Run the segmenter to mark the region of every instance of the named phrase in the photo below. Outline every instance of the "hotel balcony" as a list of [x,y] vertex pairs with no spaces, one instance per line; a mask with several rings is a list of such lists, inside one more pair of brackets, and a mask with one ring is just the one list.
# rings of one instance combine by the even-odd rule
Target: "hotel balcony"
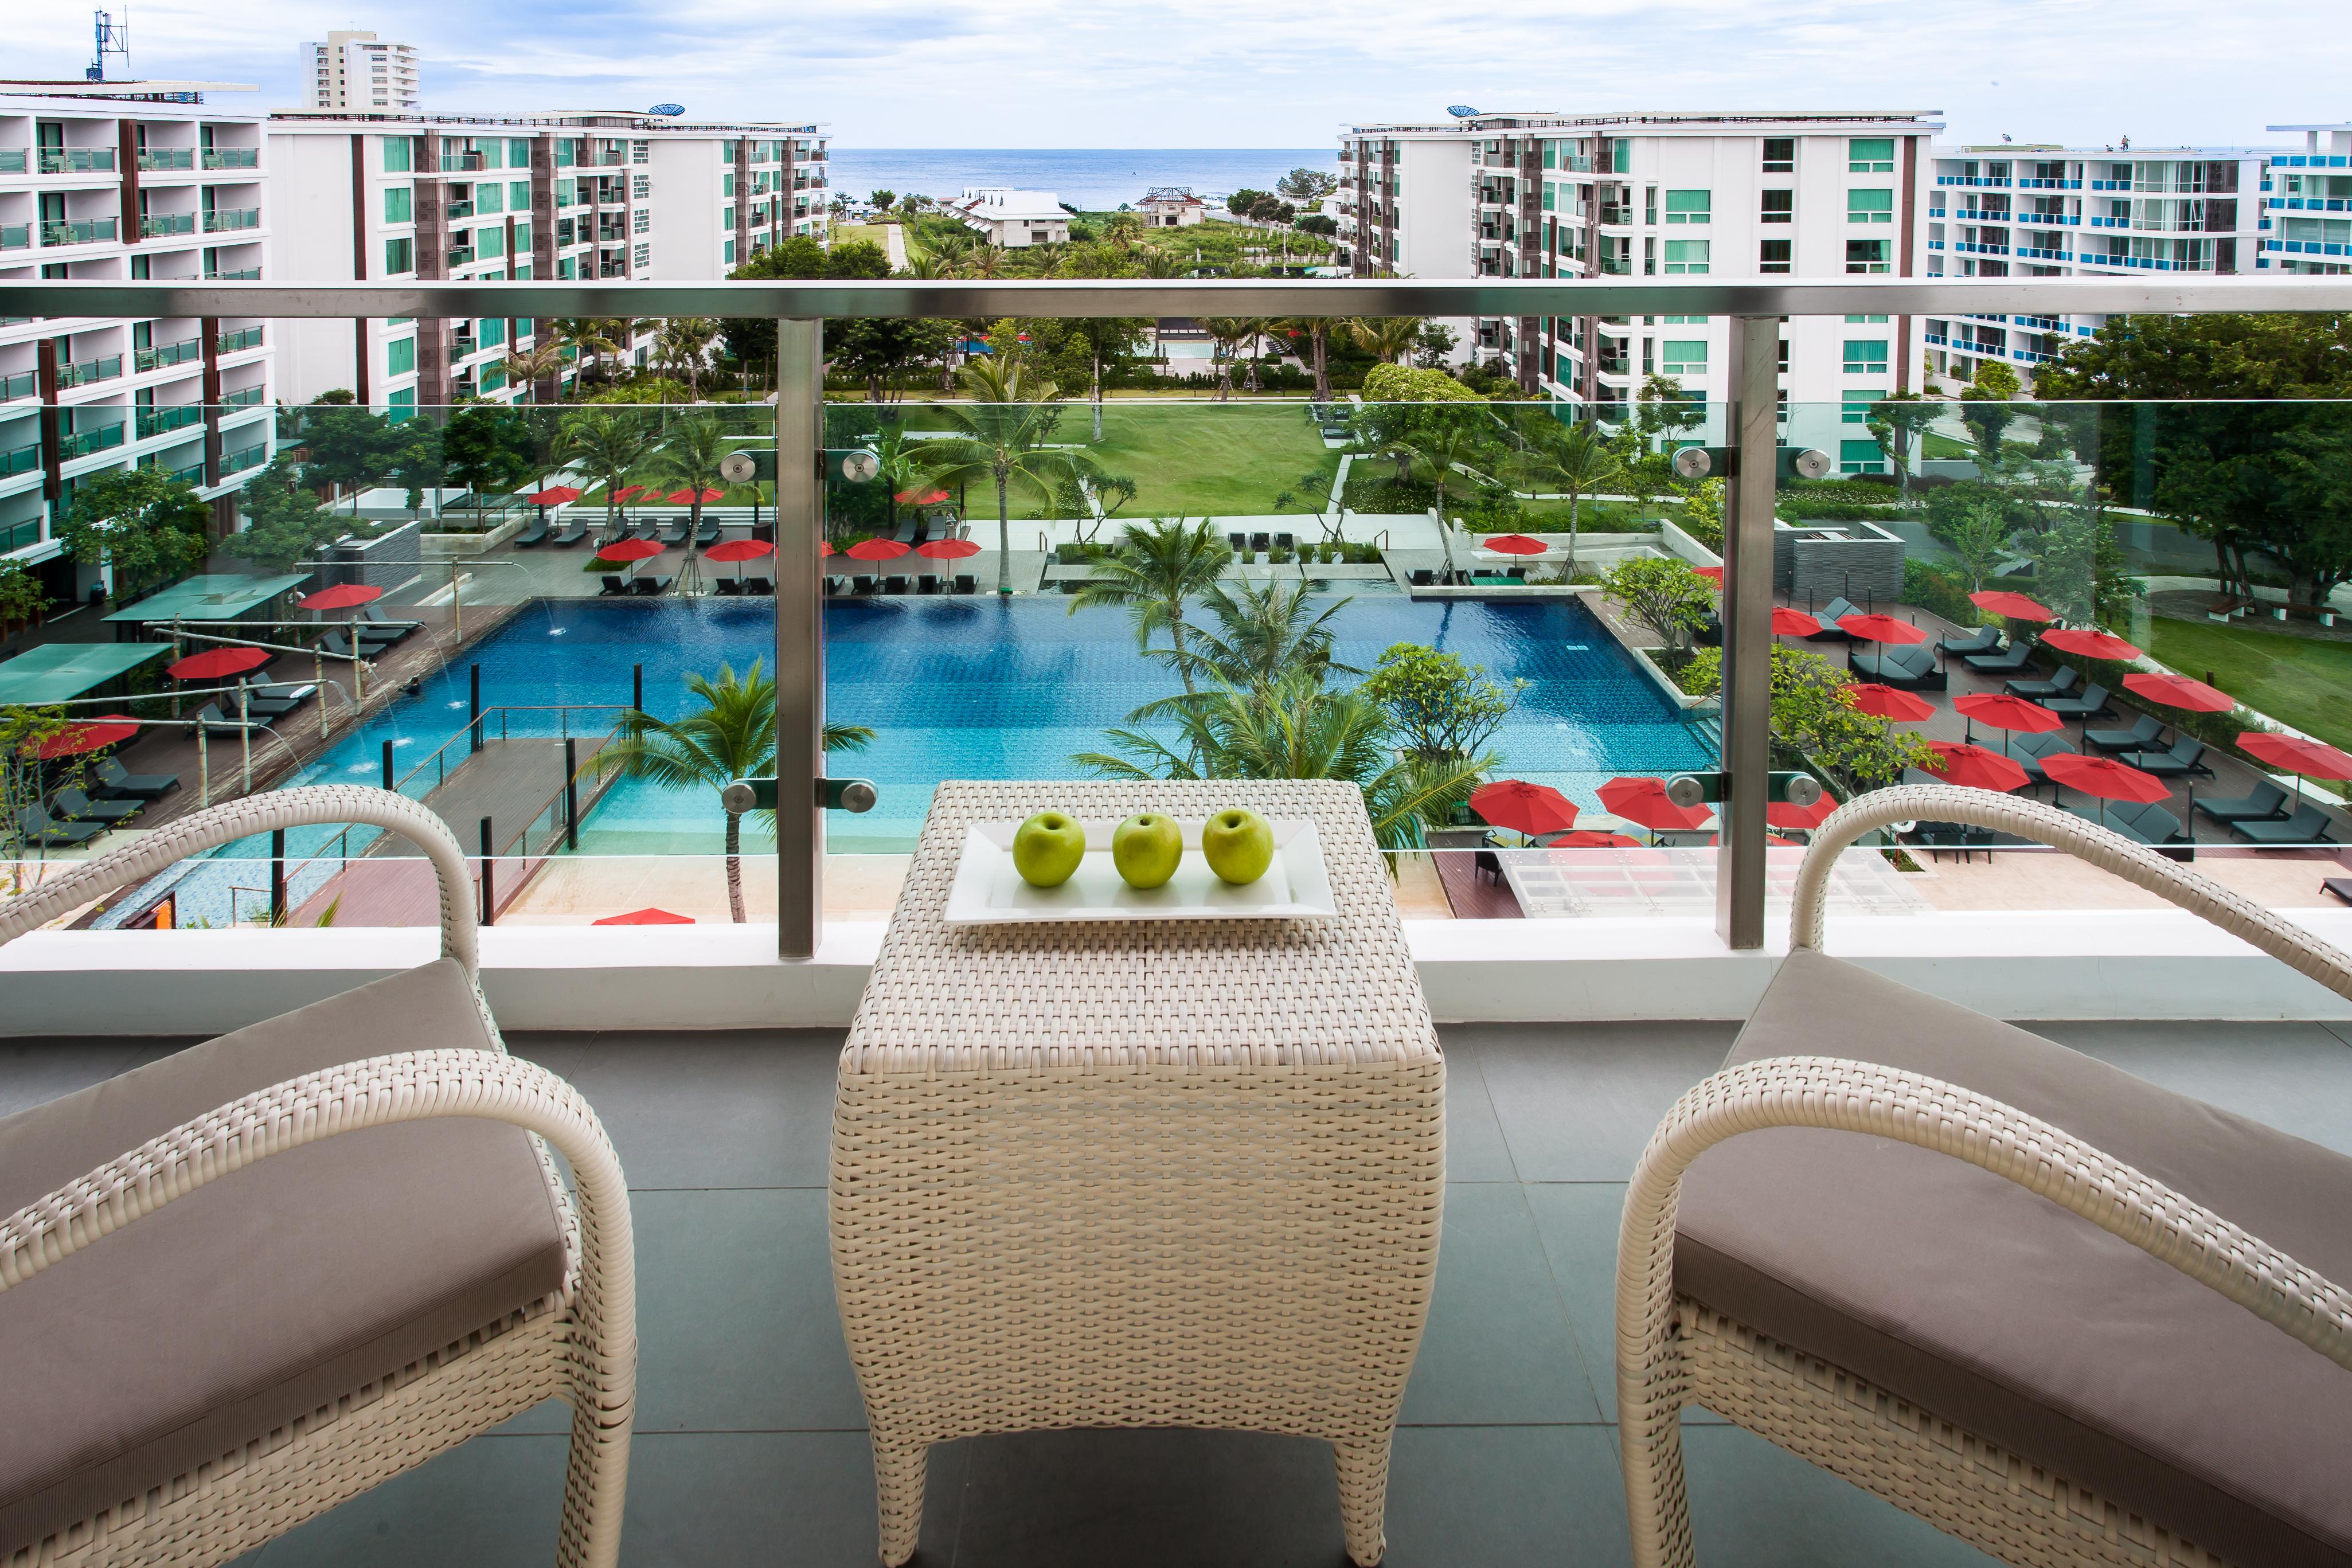
[[[145,462],[233,486],[280,453],[338,453],[352,534],[280,571],[218,559],[182,580],[130,581],[0,658],[0,717],[46,708],[0,916],[0,1376],[44,1441],[0,1503],[0,1550],[68,1565],[84,1518],[206,1561],[330,1564],[579,1561],[1193,1564],[1560,1563],[1727,1564],[2323,1562],[2352,1552],[2352,760],[2320,688],[2352,597],[2212,582],[2211,546],[2164,507],[2205,463],[2340,440],[2352,404],[2014,404],[2036,501],[2110,485],[2106,512],[2064,507],[2045,550],[1969,565],[1906,502],[1904,479],[1983,438],[1985,404],[1932,400],[1906,434],[1877,422],[1902,318],[2046,330],[2146,306],[2147,280],[1863,278],[1170,283],[642,284],[636,314],[776,317],[776,401],[600,407],[651,445],[689,429],[743,456],[705,497],[674,495],[662,459],[485,476],[479,452],[539,449],[560,408],[272,406],[249,362],[226,405],[137,410]],[[1080,596],[1126,528],[1072,498],[862,475],[883,428],[861,376],[826,387],[814,316],[864,309],[991,320],[1025,314],[1148,316],[1179,371],[1216,363],[1199,320],[1228,314],[1595,320],[1591,358],[1622,382],[1643,358],[1712,389],[1771,359],[1783,318],[1825,317],[1860,393],[1746,422],[1710,392],[1646,437],[1737,467],[1724,518],[1556,487],[1504,455],[1637,409],[1613,382],[1591,404],[1415,403],[1408,428],[1476,438],[1482,528],[1399,477],[1377,403],[1178,394],[1108,400],[1101,444],[1143,513],[1204,517],[1181,667],[1160,622]],[[362,285],[0,284],[0,311],[180,321],[364,317]],[[1491,718],[1432,798],[1413,716],[1364,685],[1400,645],[1454,653]],[[587,316],[609,288],[419,281],[401,299],[421,323]],[[768,737],[715,770],[625,760],[720,701]],[[1128,886],[1112,832],[1146,810],[1180,825],[1171,881]],[[1201,836],[1234,803],[1269,820],[1265,866],[1226,883]],[[1065,883],[1013,847],[1023,819],[1069,812],[1091,848]],[[1671,578],[1686,611],[1653,628],[1619,598],[1642,575]],[[919,365],[897,385],[938,423],[978,414]],[[1362,756],[1292,759],[1344,697]],[[2282,302],[2352,310],[2352,280],[2282,279]],[[100,1429],[202,1433],[185,1450],[79,1441]],[[2238,286],[2168,283],[2171,308],[2238,309]],[[1090,456],[1093,427],[1074,397],[1045,450]],[[0,474],[40,427],[0,410]],[[2110,556],[2108,593],[2053,566]]]

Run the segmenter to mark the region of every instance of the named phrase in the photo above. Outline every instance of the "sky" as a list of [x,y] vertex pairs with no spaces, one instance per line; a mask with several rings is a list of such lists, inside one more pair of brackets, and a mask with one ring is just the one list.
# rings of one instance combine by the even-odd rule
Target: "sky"
[[[454,112],[685,105],[690,116],[820,121],[839,143],[880,147],[1307,147],[1329,144],[1348,120],[1430,118],[1458,102],[1486,110],[1894,109],[1943,110],[1952,141],[2106,144],[2128,134],[2137,146],[2276,143],[2264,125],[2352,120],[2352,36],[2341,0],[866,0],[821,5],[774,0],[598,0],[313,5],[279,0],[137,0],[131,10],[131,74],[252,82],[259,93],[224,100],[272,109],[296,103],[298,45],[336,27],[370,29],[423,50],[425,108]],[[75,0],[16,0],[9,26],[13,72],[78,77],[89,58],[90,11]]]

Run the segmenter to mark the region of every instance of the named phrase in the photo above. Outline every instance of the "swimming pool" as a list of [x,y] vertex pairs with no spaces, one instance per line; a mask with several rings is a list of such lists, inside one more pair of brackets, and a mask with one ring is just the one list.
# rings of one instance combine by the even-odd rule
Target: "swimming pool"
[[[1127,614],[1096,608],[1071,614],[1064,599],[974,597],[841,601],[826,604],[828,716],[878,731],[868,751],[835,758],[835,771],[873,779],[880,799],[872,813],[831,817],[828,847],[840,853],[911,849],[936,784],[949,778],[1078,777],[1073,754],[1107,748],[1104,733],[1139,706],[1181,689],[1165,662],[1139,655]],[[1495,741],[1507,775],[1551,784],[1590,807],[1600,783],[1617,773],[1660,775],[1713,766],[1713,746],[1643,674],[1591,612],[1574,600],[1416,601],[1386,587],[1356,591],[1337,617],[1339,662],[1368,670],[1392,643],[1427,643],[1530,688]],[[527,605],[492,635],[311,763],[291,783],[378,781],[383,742],[391,740],[400,773],[464,729],[470,665],[479,664],[485,707],[628,703],[634,665],[644,665],[646,708],[672,718],[690,706],[682,677],[773,658],[773,602],[664,599],[636,603],[558,599]],[[714,799],[624,779],[583,823],[583,853],[714,853],[725,822]],[[556,715],[510,715],[511,733],[557,734]],[[330,835],[297,834],[298,855]],[[267,854],[251,842],[232,852]]]

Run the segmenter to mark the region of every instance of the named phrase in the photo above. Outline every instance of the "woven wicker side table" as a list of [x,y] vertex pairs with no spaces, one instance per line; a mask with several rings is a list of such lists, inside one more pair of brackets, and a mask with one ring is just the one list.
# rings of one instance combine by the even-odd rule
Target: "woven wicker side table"
[[[948,782],[940,787],[840,1063],[830,1183],[831,1241],[838,1303],[873,1434],[884,1563],[901,1564],[915,1552],[929,1445],[962,1437],[1048,1427],[1181,1426],[1304,1435],[1334,1444],[1347,1551],[1360,1564],[1380,1560],[1391,1433],[1427,1315],[1444,1197],[1443,1062],[1359,792],[1328,782]],[[1326,922],[1169,922],[948,927],[941,915],[968,825],[1054,807],[1113,819],[1147,808],[1200,817],[1229,804],[1316,821],[1340,917]]]

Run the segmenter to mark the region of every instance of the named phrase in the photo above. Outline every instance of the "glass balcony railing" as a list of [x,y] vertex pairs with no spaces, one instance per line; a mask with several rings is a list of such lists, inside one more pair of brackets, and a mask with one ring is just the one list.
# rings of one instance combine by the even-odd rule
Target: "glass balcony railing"
[[37,150],[37,172],[44,174],[114,172],[117,167],[117,152],[110,148],[62,148],[42,147]]
[[215,148],[204,150],[203,167],[210,171],[247,170],[258,169],[259,150],[251,148]]
[[143,237],[151,238],[192,234],[195,232],[196,223],[194,214],[145,214],[141,218],[141,232]]
[[15,401],[37,396],[38,392],[38,373],[33,371],[0,375],[0,402]]
[[146,439],[177,430],[201,425],[204,421],[204,410],[201,405],[190,403],[156,407],[142,407],[136,411],[136,429],[139,439]]
[[143,172],[170,172],[193,171],[196,166],[196,150],[192,148],[168,148],[164,149],[142,149],[137,155],[137,167]]
[[37,471],[41,465],[40,444],[37,442],[0,452],[0,478]]
[[118,236],[118,219],[111,217],[78,221],[45,221],[40,225],[42,245],[51,246],[68,246],[115,241]]
[[263,326],[256,325],[240,329],[219,333],[216,337],[216,354],[227,355],[261,346],[265,340]]
[[203,274],[206,280],[223,281],[257,280],[261,277],[261,268],[257,266],[248,267],[233,269],[209,268]]
[[446,265],[454,267],[472,265],[476,259],[476,251],[471,247],[463,247],[447,250],[445,258]]
[[0,225],[0,250],[31,247],[33,242],[34,230],[30,224]]
[[58,443],[60,460],[69,461],[124,444],[127,422],[118,421],[112,423],[60,436]]
[[31,149],[25,147],[0,147],[0,173],[24,173],[28,172],[31,161]]
[[268,447],[264,444],[250,446],[225,455],[221,460],[220,468],[223,478],[258,467],[268,460]]
[[450,220],[471,219],[475,214],[475,204],[469,201],[448,203],[445,208],[445,215]]
[[244,209],[218,209],[205,212],[203,215],[203,228],[205,233],[234,232],[259,227],[261,215],[257,208]]
[[142,372],[200,361],[202,352],[202,338],[192,337],[171,343],[134,350],[133,363],[136,371]]
[[262,405],[266,401],[266,388],[259,386],[224,392],[219,398],[219,405],[226,410],[246,409]]
[[123,359],[120,354],[97,358],[77,363],[61,363],[58,369],[58,382],[61,389],[77,388],[120,377],[123,372]]

